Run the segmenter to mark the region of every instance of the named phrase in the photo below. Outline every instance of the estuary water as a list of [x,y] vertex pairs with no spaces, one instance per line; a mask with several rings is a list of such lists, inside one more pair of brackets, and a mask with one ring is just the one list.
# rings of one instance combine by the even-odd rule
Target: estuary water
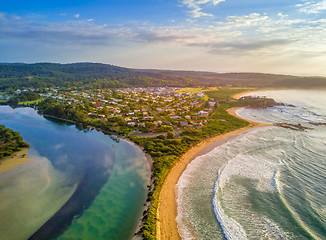
[[252,94],[257,96],[266,96],[288,105],[264,109],[239,109],[236,113],[246,118],[267,123],[282,123],[299,124],[310,129],[302,131],[273,126],[255,129],[241,134],[234,139],[230,140],[206,154],[197,158],[189,164],[180,179],[176,188],[178,196],[178,215],[177,219],[178,229],[182,239],[320,239],[326,239],[326,103],[326,91],[297,90],[271,91]]
[[87,131],[82,131],[71,125],[65,123],[48,120],[39,115],[32,108],[21,108],[13,109],[7,106],[0,106],[0,124],[19,132],[25,141],[31,145],[27,156],[32,161],[0,174],[0,239],[12,240],[41,239],[131,239],[137,227],[138,222],[142,213],[147,191],[146,187],[150,177],[150,169],[144,153],[132,143],[109,136],[95,130]]

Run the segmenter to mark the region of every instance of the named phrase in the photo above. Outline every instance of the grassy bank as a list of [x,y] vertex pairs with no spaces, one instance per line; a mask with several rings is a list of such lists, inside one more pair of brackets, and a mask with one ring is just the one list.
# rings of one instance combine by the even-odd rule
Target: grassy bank
[[232,96],[241,92],[252,91],[252,89],[230,88],[223,88],[215,90],[210,90],[205,92],[211,100],[216,100],[221,101],[219,105],[215,107],[213,113],[211,113],[207,122],[203,128],[199,130],[187,130],[183,131],[180,139],[169,139],[163,136],[161,136],[154,138],[147,138],[131,137],[132,141],[144,147],[144,151],[152,156],[154,161],[152,178],[153,182],[153,186],[149,192],[147,201],[152,201],[148,209],[144,214],[143,219],[143,226],[141,229],[142,239],[151,240],[157,239],[157,215],[161,190],[166,179],[169,173],[172,168],[188,150],[200,142],[215,136],[223,134],[248,126],[249,122],[231,115],[227,111],[228,108],[251,106],[249,107],[265,107],[266,103],[276,103],[271,99],[249,99],[235,100]]
[[2,159],[5,157],[10,156],[16,152],[21,151],[23,147],[24,148],[28,148],[29,144],[24,142],[22,138],[19,134],[19,133],[12,130],[2,125],[0,125],[0,164]]
[[131,140],[137,144],[143,146],[145,152],[151,155],[154,160],[152,177],[153,181],[153,187],[149,192],[147,201],[151,201],[151,205],[144,214],[143,219],[144,223],[141,232],[144,239],[156,239],[157,210],[158,208],[160,193],[165,180],[173,166],[178,162],[182,155],[188,151],[192,147],[201,141],[210,137],[232,131],[249,125],[245,120],[239,119],[227,113],[225,110],[237,104],[234,103],[232,104],[222,104],[217,107],[211,115],[210,118],[202,130],[187,130],[182,132],[181,138],[175,139],[169,139],[163,136],[161,136],[154,138],[149,138],[131,137]]

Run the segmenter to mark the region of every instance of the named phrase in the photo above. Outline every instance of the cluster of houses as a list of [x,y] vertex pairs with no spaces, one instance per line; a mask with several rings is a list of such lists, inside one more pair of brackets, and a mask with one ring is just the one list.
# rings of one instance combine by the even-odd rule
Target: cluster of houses
[[51,97],[77,108],[81,109],[87,113],[89,117],[98,118],[109,121],[113,121],[118,118],[125,124],[134,127],[147,128],[151,131],[156,131],[158,127],[163,125],[172,126],[180,128],[200,128],[204,125],[213,109],[219,103],[206,101],[204,92],[197,93],[185,92],[180,91],[180,88],[166,87],[159,87],[155,88],[132,88],[110,89],[83,89],[75,88],[70,90],[57,88],[47,89],[47,92],[41,95],[45,98]]

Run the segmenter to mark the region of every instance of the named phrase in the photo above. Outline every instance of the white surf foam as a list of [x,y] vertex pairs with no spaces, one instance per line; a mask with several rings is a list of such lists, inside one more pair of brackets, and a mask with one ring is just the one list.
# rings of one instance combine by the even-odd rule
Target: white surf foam
[[273,191],[272,184],[273,179],[278,165],[277,163],[273,163],[269,161],[264,161],[264,159],[259,159],[256,157],[244,154],[238,154],[234,158],[229,160],[229,161],[223,169],[219,178],[219,188],[223,189],[230,180],[232,176],[238,176],[248,178],[255,180],[258,180],[257,189],[261,191]]
[[265,217],[262,217],[261,219],[264,224],[265,229],[267,230],[266,234],[268,239],[275,239],[279,240],[284,239],[290,239],[293,237],[292,234],[283,231],[283,230],[278,224],[271,220]]
[[218,200],[217,193],[219,189],[218,184],[219,186],[218,181],[215,187],[215,195],[212,202],[214,207],[214,212],[218,221],[219,222],[224,234],[225,238],[229,240],[244,240],[248,239],[245,231],[241,225],[236,221],[232,218],[230,217],[226,214],[221,206],[220,202]]
[[186,223],[186,219],[189,219],[188,213],[189,209],[184,209],[185,204],[184,201],[184,192],[187,187],[193,180],[195,172],[198,170],[205,159],[205,156],[202,156],[195,159],[189,164],[188,165],[186,169],[182,174],[176,186],[175,185],[175,190],[177,198],[177,214],[176,221],[179,234],[182,240],[183,239],[188,239],[190,240],[195,239],[194,233],[191,230],[187,225]]

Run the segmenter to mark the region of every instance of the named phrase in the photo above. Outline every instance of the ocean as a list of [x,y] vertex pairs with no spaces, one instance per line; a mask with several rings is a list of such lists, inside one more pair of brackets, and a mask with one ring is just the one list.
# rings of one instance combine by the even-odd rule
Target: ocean
[[277,123],[300,124],[308,129],[303,131],[274,126],[270,126],[254,129],[242,133],[206,154],[195,159],[187,166],[176,187],[178,207],[177,226],[182,239],[321,239],[326,239],[326,91],[308,90],[284,90],[280,91],[269,91],[257,93],[251,95],[270,97],[286,105],[263,109],[238,109],[237,114],[245,118],[266,123]]

